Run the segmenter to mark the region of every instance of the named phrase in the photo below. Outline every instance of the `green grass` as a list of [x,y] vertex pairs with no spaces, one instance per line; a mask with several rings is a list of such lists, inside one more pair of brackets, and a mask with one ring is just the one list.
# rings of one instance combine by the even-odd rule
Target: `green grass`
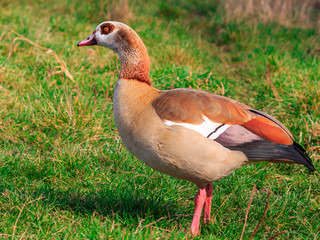
[[[198,189],[190,183],[178,180],[149,169],[127,151],[122,143],[115,126],[112,111],[112,96],[117,77],[117,59],[111,51],[99,47],[77,48],[76,43],[88,36],[99,23],[107,19],[109,4],[102,1],[69,1],[65,3],[40,1],[5,1],[0,2],[0,64],[6,62],[0,70],[0,238],[65,239],[180,239],[191,238],[188,229],[191,223],[194,204],[192,200]],[[297,142],[303,145],[313,160],[316,169],[320,169],[320,101],[319,60],[320,38],[319,32],[313,29],[286,28],[276,23],[255,23],[225,20],[223,8],[219,2],[212,3],[181,0],[177,3],[171,0],[167,3],[136,0],[129,3],[133,18],[122,18],[137,31],[147,46],[151,59],[151,75],[154,86],[160,89],[169,89],[173,87],[191,87],[225,95],[273,115],[283,122],[293,133]],[[267,239],[282,231],[287,231],[279,239],[320,239],[320,200],[319,171],[310,174],[305,167],[298,165],[281,165],[266,163],[260,163],[244,167],[225,179],[214,183],[213,210],[214,222],[206,226],[202,223],[200,239],[239,239],[244,225],[245,216],[253,184],[257,187],[250,210],[243,238],[248,240],[263,213],[267,199],[267,192],[271,191],[270,204],[265,218],[254,239]],[[11,29],[43,47],[50,48],[65,62],[74,81],[66,76],[59,67],[61,63],[51,55],[25,41],[19,40]],[[276,98],[266,78],[267,66],[270,71],[270,76],[283,101]]]

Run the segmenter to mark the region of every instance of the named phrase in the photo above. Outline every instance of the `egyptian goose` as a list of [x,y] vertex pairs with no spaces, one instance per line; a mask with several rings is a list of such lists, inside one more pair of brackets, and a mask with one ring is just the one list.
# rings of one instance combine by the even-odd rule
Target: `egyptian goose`
[[270,115],[252,108],[229,98],[198,90],[186,89],[178,89],[163,91],[152,88],[149,76],[149,57],[146,47],[136,32],[128,26],[119,22],[108,21],[100,23],[89,37],[79,42],[77,46],[99,45],[110,49],[119,55],[121,66],[119,78],[115,87],[113,100],[115,122],[120,135],[125,145],[130,152],[151,168],[174,177],[192,182],[200,189],[195,197],[195,209],[191,227],[192,235],[199,235],[199,224],[202,210],[204,206],[204,223],[210,221],[211,201],[213,190],[211,183],[229,175],[237,169],[246,164],[258,161],[263,161],[304,164],[311,171],[315,170],[311,160],[305,151],[299,144],[295,143],[292,135],[284,125]]

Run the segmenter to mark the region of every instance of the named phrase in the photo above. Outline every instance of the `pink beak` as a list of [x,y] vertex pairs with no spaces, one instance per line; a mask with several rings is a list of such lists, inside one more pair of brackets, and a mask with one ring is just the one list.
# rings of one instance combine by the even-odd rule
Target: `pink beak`
[[93,32],[89,37],[81,41],[77,44],[78,48],[79,46],[83,46],[96,45],[97,43],[97,42],[95,38],[95,34]]

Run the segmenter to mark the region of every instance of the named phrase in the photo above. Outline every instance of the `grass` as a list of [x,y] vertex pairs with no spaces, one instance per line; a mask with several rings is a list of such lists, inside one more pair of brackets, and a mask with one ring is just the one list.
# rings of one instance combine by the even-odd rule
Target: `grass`
[[[297,142],[304,146],[314,162],[316,169],[320,168],[320,103],[319,60],[320,38],[319,32],[311,27],[297,28],[283,26],[276,22],[242,21],[226,19],[221,2],[204,1],[200,3],[193,1],[165,2],[136,0],[126,4],[122,15],[116,3],[99,1],[82,2],[69,0],[64,3],[39,1],[21,1],[17,3],[5,0],[0,2],[0,65],[0,94],[0,238],[23,239],[183,239],[191,237],[187,230],[191,223],[194,204],[193,198],[197,190],[191,183],[178,180],[149,169],[125,149],[115,127],[112,111],[112,96],[117,77],[117,59],[111,51],[101,48],[77,48],[76,43],[89,35],[97,24],[111,16],[129,24],[138,32],[147,46],[151,59],[151,75],[154,86],[160,89],[191,87],[228,96],[271,114],[284,123],[293,133]],[[261,163],[244,167],[225,179],[214,183],[213,210],[213,222],[206,226],[202,224],[200,239],[238,239],[241,235],[252,188],[256,186],[244,233],[244,239],[249,239],[262,216],[267,202],[267,195],[271,190],[270,203],[261,226],[255,234],[253,239],[267,239],[280,233],[278,239],[319,239],[320,225],[320,200],[319,171],[311,174],[303,166]],[[267,67],[271,79],[281,99],[277,98],[267,79]],[[35,44],[53,50],[57,57],[49,53]],[[20,40],[13,30],[32,41]],[[67,77],[63,61],[71,76]]]

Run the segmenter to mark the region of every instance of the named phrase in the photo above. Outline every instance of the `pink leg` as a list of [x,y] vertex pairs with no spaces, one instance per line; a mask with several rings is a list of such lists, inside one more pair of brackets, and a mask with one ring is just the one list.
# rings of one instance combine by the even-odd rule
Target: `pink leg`
[[206,198],[204,204],[204,214],[203,219],[204,223],[208,223],[210,222],[211,214],[211,202],[213,190],[212,184],[210,183],[206,186],[205,191],[206,189]]
[[195,209],[193,218],[191,226],[191,231],[194,236],[197,236],[199,233],[199,229],[200,219],[202,211],[203,206],[206,198],[206,189],[199,189],[198,193],[195,197]]

